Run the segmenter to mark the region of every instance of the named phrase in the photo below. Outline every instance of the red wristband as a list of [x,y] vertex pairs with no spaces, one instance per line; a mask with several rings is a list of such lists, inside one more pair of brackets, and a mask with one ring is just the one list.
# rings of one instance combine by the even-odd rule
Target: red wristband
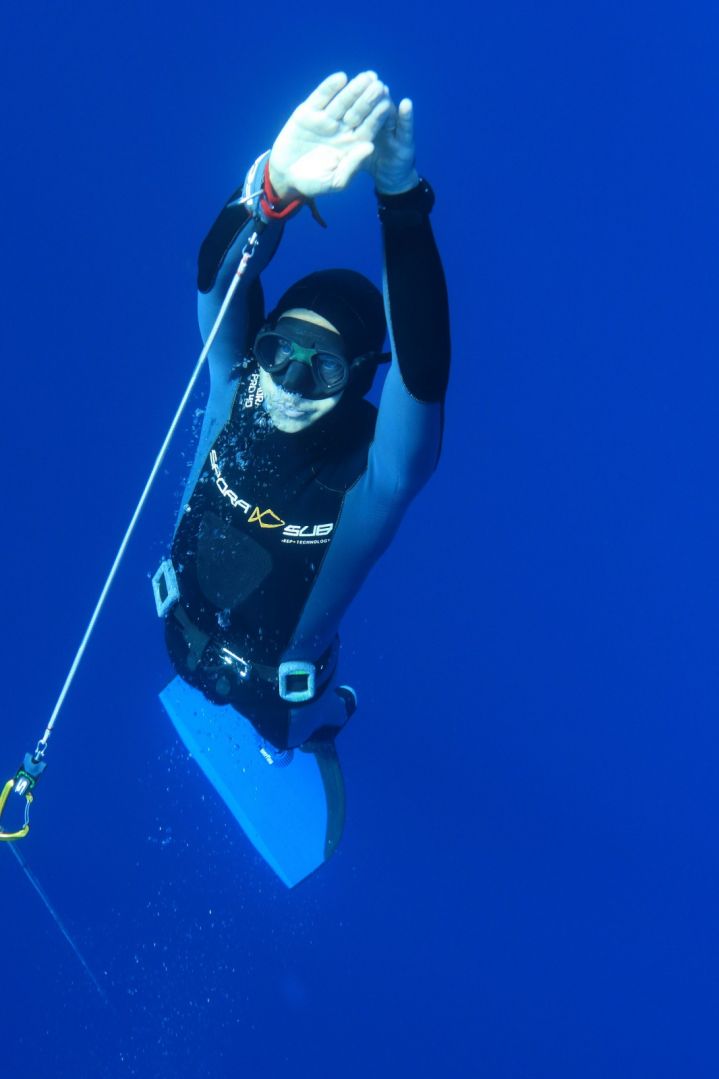
[[290,201],[284,206],[278,206],[282,201],[272,185],[269,175],[269,160],[265,167],[263,178],[263,194],[260,199],[260,206],[265,215],[272,220],[283,220],[298,212],[307,200],[300,196]]

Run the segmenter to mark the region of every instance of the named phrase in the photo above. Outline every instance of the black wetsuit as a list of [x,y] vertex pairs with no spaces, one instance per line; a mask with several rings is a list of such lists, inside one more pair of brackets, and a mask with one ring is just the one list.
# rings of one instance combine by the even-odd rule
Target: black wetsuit
[[[342,615],[370,569],[390,541],[408,505],[434,469],[440,450],[443,402],[449,368],[449,332],[445,282],[428,217],[433,199],[426,183],[405,195],[380,198],[385,257],[385,301],[393,355],[378,409],[347,391],[333,410],[303,430],[289,435],[273,427],[262,404],[258,366],[249,354],[252,338],[263,316],[259,275],[276,250],[284,225],[269,221],[210,353],[211,391],[197,453],[171,548],[181,599],[166,620],[169,652],[177,671],[214,701],[233,704],[276,746],[299,745],[313,732],[340,727],[346,718],[346,703],[336,692],[337,629]],[[201,248],[199,264],[199,317],[204,338],[210,330],[254,222],[237,197],[258,190],[266,155],[256,161],[244,185],[223,210]],[[276,669],[285,660],[312,661],[317,667],[317,693],[311,702],[291,705],[279,696]],[[245,659],[253,670],[246,677]]]

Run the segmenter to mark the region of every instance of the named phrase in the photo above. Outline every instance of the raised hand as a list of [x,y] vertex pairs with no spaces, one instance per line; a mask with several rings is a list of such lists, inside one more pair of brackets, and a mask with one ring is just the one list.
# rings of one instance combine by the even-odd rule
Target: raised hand
[[415,151],[413,106],[410,99],[404,97],[397,108],[391,101],[383,126],[374,138],[375,148],[373,154],[366,159],[363,166],[373,176],[377,191],[382,194],[400,194],[416,186],[419,181],[419,177],[415,168]]
[[336,73],[325,79],[294,112],[278,136],[272,148],[269,163],[270,180],[280,198],[302,196],[309,198],[344,189],[363,164],[375,151],[374,141],[390,111],[391,105],[386,88],[373,71],[366,71],[349,81],[345,73]]

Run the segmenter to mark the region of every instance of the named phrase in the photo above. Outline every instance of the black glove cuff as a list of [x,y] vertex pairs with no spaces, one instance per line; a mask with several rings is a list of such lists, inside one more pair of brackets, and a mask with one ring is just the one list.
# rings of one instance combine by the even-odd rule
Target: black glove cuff
[[427,218],[435,203],[435,195],[429,183],[424,179],[420,179],[419,183],[411,189],[400,194],[392,195],[375,192],[378,200],[378,216],[383,224],[392,227],[412,227],[422,224]]

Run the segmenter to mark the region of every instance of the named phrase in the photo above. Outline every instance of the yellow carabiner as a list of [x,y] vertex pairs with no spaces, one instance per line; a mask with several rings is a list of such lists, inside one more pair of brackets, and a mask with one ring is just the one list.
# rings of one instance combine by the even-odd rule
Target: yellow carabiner
[[[24,796],[26,801],[25,810],[25,819],[23,827],[14,832],[6,832],[0,826],[0,841],[10,841],[23,838],[29,833],[29,812],[32,801],[32,795],[30,791],[27,791]],[[8,798],[10,794],[14,789],[17,775],[7,781],[0,795],[0,818],[1,818]]]

